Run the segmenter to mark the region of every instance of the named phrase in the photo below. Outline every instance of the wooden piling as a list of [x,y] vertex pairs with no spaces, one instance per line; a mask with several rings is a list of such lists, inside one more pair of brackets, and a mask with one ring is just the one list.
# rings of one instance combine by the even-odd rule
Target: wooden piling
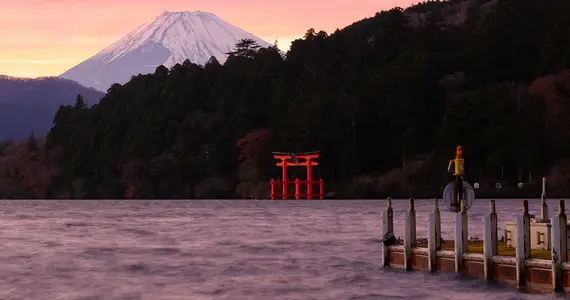
[[439,202],[437,198],[434,201],[434,211],[430,213],[429,217],[428,232],[428,250],[429,268],[430,272],[435,272],[437,269],[437,251],[441,249],[441,220],[439,208]]
[[[381,219],[382,224],[381,228],[382,238],[389,236],[390,234],[394,235],[393,226],[393,216],[392,199],[388,197],[387,202],[387,208],[382,212]],[[382,263],[383,267],[389,267],[389,247],[386,243],[382,243]]]
[[541,194],[541,222],[548,222],[549,218],[548,206],[546,196],[543,192],[543,194]]
[[522,287],[526,286],[526,268],[525,264],[526,260],[530,258],[530,216],[528,210],[528,200],[523,200],[523,210],[522,214],[516,216],[516,229],[517,233],[516,248],[516,275],[517,287]]
[[564,200],[559,200],[559,211],[557,215],[551,218],[551,241],[552,245],[551,249],[552,263],[552,285],[555,292],[563,292],[563,277],[562,264],[567,261],[567,237],[567,217],[565,213],[565,205]]
[[410,227],[411,229],[411,247],[414,248],[417,246],[417,236],[416,217],[415,202],[414,198],[410,198],[409,201],[409,209],[411,225]]
[[466,201],[462,199],[460,202],[461,207],[461,211],[455,215],[455,272],[457,273],[461,272],[463,264],[463,254],[467,253],[468,237],[468,223]]
[[483,217],[484,233],[483,231],[484,247],[484,274],[485,280],[489,281],[494,279],[493,260],[494,256],[498,255],[498,242],[497,221],[497,217],[495,205],[495,200],[490,200],[490,212]]
[[404,214],[404,245],[405,267],[406,270],[412,270],[412,250],[416,244],[416,229],[415,214],[414,199],[410,197],[409,202],[409,208]]

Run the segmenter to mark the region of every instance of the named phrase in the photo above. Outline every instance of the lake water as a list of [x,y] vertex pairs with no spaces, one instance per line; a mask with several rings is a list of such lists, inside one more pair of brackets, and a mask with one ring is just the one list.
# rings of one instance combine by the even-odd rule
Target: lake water
[[[453,274],[432,274],[382,269],[380,262],[380,211],[385,208],[385,201],[270,201],[172,201],[168,200],[142,201],[7,201],[0,201],[0,299],[50,300],[67,299],[87,300],[108,299],[188,300],[219,299],[237,300],[244,299],[275,300],[300,299],[347,300],[396,299],[494,299],[554,299],[553,294],[523,294],[515,292],[512,287],[486,285],[482,281],[458,278]],[[481,235],[481,216],[488,211],[487,201],[479,200],[470,210],[470,235]],[[499,222],[512,219],[521,209],[521,201],[497,200]],[[418,237],[425,236],[427,212],[433,208],[432,202],[417,200]],[[395,201],[396,233],[402,235],[401,215],[408,205],[408,201]],[[453,215],[445,211],[442,216],[444,238],[453,238]],[[530,202],[531,211],[538,214],[539,200]]]

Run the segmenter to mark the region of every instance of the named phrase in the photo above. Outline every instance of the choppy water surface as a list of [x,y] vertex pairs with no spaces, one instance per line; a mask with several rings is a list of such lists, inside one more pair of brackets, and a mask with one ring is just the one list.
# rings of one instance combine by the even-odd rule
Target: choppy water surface
[[[379,213],[385,206],[385,201],[0,201],[0,299],[52,300],[63,299],[145,299],[154,300],[249,299],[272,300],[301,299],[341,299],[354,300],[385,299],[552,299],[552,294],[519,294],[509,287],[489,286],[477,280],[458,279],[454,274],[431,274],[382,269],[380,264]],[[481,216],[489,210],[484,200],[470,210],[470,235],[481,235]],[[511,219],[521,209],[520,201],[496,201],[500,220]],[[417,200],[418,216],[418,236],[425,236],[427,213],[433,206],[431,202]],[[401,215],[407,206],[407,201],[395,201],[396,233],[401,235]],[[443,236],[451,239],[453,230],[451,213],[443,213]],[[537,212],[539,202],[533,201],[530,209]]]

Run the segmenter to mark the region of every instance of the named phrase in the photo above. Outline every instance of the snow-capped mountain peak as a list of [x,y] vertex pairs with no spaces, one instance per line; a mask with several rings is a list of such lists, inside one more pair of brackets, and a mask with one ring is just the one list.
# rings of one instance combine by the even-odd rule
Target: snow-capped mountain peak
[[200,11],[171,12],[165,11],[154,19],[140,26],[115,43],[106,48],[94,56],[62,74],[61,77],[74,80],[86,86],[93,87],[100,90],[106,90],[113,83],[124,83],[129,80],[132,75],[150,73],[159,65],[171,66],[187,59],[198,64],[204,64],[213,56],[223,63],[227,58],[227,53],[233,50],[235,45],[239,40],[247,38],[255,40],[262,47],[271,46],[267,42],[224,21],[217,16],[211,13]]

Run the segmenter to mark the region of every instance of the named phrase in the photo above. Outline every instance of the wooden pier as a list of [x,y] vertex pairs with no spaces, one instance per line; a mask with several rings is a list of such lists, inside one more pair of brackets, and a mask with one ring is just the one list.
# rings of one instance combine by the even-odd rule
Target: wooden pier
[[[388,199],[386,208],[382,213],[382,234],[383,238],[382,253],[383,265],[387,268],[396,268],[411,271],[440,272],[453,272],[476,278],[512,285],[518,288],[535,291],[570,292],[570,263],[568,263],[568,225],[565,211],[564,200],[559,200],[558,213],[549,220],[550,245],[545,249],[550,249],[551,259],[531,258],[531,217],[528,210],[528,201],[523,200],[521,214],[516,216],[515,223],[516,231],[515,256],[500,256],[497,230],[497,217],[494,200],[489,200],[489,213],[483,216],[483,253],[468,253],[470,245],[468,238],[467,211],[463,200],[461,211],[455,215],[455,234],[452,249],[445,249],[441,234],[440,214],[438,200],[434,200],[434,210],[429,214],[427,245],[420,246],[416,237],[416,213],[413,199],[409,199],[409,208],[404,214],[404,230],[403,245],[398,245],[393,232],[393,217],[392,200]],[[546,199],[542,198],[543,217],[547,215]]]

